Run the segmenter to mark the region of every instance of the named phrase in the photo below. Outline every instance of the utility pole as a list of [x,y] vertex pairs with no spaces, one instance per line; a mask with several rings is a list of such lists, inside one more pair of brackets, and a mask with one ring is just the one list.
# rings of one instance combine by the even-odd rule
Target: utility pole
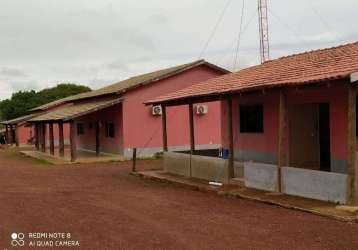
[[269,60],[269,42],[268,25],[268,21],[267,0],[258,0],[258,8],[259,24],[260,44],[260,51],[261,63],[263,63],[268,60]]

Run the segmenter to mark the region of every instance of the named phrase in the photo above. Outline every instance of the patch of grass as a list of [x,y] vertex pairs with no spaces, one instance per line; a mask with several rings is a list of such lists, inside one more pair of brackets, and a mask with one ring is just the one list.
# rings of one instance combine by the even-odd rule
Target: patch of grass
[[9,157],[20,160],[25,160],[34,163],[38,163],[42,166],[48,166],[52,165],[52,163],[46,160],[42,159],[35,159],[31,157],[21,154],[20,151],[21,149],[14,147],[6,147],[1,151],[6,155],[4,156]]
[[44,159],[37,159],[35,160],[43,166],[49,166],[54,165],[52,163]]

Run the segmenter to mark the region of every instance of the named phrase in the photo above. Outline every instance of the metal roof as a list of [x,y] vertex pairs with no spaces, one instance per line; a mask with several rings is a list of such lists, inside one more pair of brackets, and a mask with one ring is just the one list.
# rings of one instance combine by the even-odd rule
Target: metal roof
[[112,99],[108,100],[91,101],[83,103],[68,105],[58,109],[54,110],[33,118],[29,120],[29,122],[60,121],[68,121],[81,116],[101,110],[112,106],[122,102],[123,99],[115,98],[116,99]]
[[32,114],[23,116],[13,119],[5,121],[1,121],[0,124],[7,125],[14,125],[25,122],[34,117],[40,114],[37,113]]
[[226,73],[229,73],[229,71],[218,66],[210,63],[204,60],[198,60],[193,62],[181,65],[160,70],[136,76],[130,78],[108,86],[101,88],[100,89],[71,96],[46,104],[33,109],[33,111],[38,110],[44,110],[51,107],[56,106],[63,103],[68,102],[100,96],[122,93],[134,88],[156,82],[163,79],[176,75],[180,73],[198,66],[205,65],[216,70]]

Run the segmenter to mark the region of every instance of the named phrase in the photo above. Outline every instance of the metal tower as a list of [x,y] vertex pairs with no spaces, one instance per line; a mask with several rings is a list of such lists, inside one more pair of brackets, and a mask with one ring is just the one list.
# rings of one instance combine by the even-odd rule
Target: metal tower
[[267,0],[258,0],[258,8],[259,24],[260,44],[260,49],[261,63],[263,63],[268,60],[269,60],[269,42],[268,27]]

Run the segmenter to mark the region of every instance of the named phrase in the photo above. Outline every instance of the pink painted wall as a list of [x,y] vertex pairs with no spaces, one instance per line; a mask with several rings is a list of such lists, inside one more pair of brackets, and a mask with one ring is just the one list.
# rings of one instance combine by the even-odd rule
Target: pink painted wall
[[[237,152],[241,151],[246,152],[246,156],[261,157],[271,163],[277,161],[278,141],[279,102],[279,97],[278,92],[269,92],[265,94],[250,94],[235,98],[233,101],[233,113],[234,145],[236,157],[244,157]],[[329,88],[325,86],[321,88],[315,88],[295,90],[288,91],[287,95],[288,105],[310,103],[330,103],[330,126],[331,154],[332,164],[343,165],[347,158],[347,91],[342,82]],[[264,104],[264,133],[240,133],[239,112],[239,104]],[[222,123],[222,128],[224,132],[227,125],[227,119],[226,117],[227,107],[223,104],[222,113],[223,118]],[[223,131],[223,145],[226,149],[228,145],[227,136]],[[341,169],[345,166],[339,166]]]
[[[70,127],[68,123],[64,123],[63,126],[64,135],[64,139],[65,145],[69,145],[70,131]],[[57,146],[59,142],[59,128],[57,123],[54,123],[53,126],[54,136],[55,146]],[[49,126],[47,123],[46,128],[46,144],[48,145],[50,144],[49,139]]]
[[[142,147],[153,148],[158,148],[162,147],[162,129],[161,116],[153,116],[151,112],[153,107],[143,105],[144,102],[160,95],[174,91],[222,74],[222,73],[205,66],[200,66],[159,82],[130,91],[124,95],[125,99],[123,105],[124,118],[123,122],[124,138],[124,148]],[[194,121],[195,123],[195,139],[197,145],[217,144],[221,144],[220,115],[221,111],[219,102],[205,104],[209,106],[209,113],[202,116],[195,115]],[[167,117],[168,135],[168,146],[189,146],[189,131],[188,108],[187,106],[168,107]]]
[[22,145],[27,145],[29,140],[35,135],[33,127],[28,127],[24,125],[20,125],[22,126],[19,126],[17,131],[18,133],[19,144]]
[[[122,129],[122,106],[123,105],[119,104],[103,110],[75,119],[75,123],[83,123],[84,127],[84,134],[76,136],[77,147],[80,149],[85,149],[95,151],[96,140],[95,133],[96,129],[95,124],[97,120],[101,123],[100,130],[100,149],[102,152],[115,153],[119,154],[122,153],[123,130]],[[115,138],[109,138],[105,136],[105,122],[111,122],[115,124]],[[92,124],[92,128],[90,128],[90,124]]]
[[[35,136],[34,127],[35,126],[29,126],[29,124],[22,124],[18,129],[18,136],[20,145],[28,145],[28,140]],[[65,144],[69,144],[69,126],[68,124],[64,124],[64,136]],[[59,134],[58,125],[54,123],[54,133],[55,145],[58,145]],[[59,108],[61,108],[67,105],[72,105],[70,104],[62,104],[48,109],[45,111],[53,111]],[[49,129],[47,124],[46,133],[46,142],[48,146],[49,144]]]

